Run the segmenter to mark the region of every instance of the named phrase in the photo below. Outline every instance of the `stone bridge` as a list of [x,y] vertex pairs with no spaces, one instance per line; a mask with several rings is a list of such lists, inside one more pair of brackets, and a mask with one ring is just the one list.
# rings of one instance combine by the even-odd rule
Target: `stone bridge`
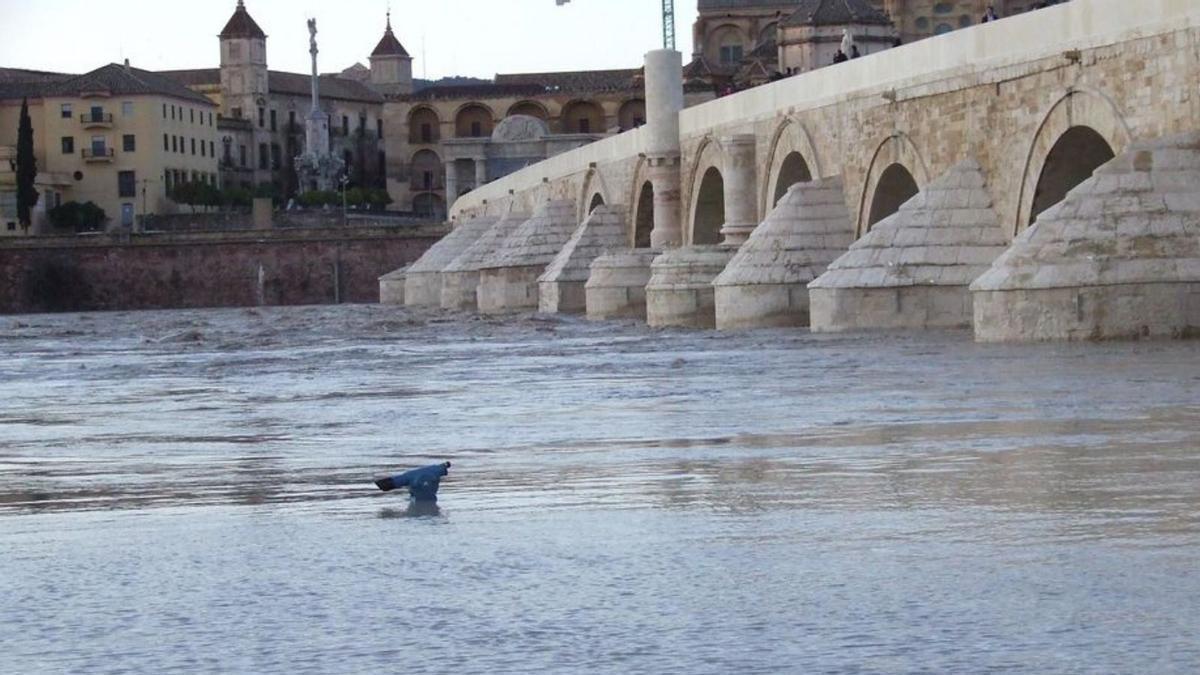
[[[1200,65],[1200,3],[1193,0],[1078,0],[960,31],[790,78],[683,110],[678,53],[659,51],[646,55],[648,125],[541,162],[464,195],[451,208],[457,229],[402,277],[406,303],[497,311],[587,312],[590,317],[642,316],[653,325],[738,327],[809,325],[815,330],[972,327],[980,340],[1078,339],[1193,336],[1200,332],[1200,135]],[[442,302],[443,269],[455,269],[453,302]],[[384,299],[396,299],[395,281],[384,281]],[[463,285],[476,291],[476,302],[463,304]]]

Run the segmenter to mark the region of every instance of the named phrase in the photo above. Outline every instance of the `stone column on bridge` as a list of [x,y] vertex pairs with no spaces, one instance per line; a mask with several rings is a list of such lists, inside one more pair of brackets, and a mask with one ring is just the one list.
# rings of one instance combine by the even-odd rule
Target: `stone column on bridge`
[[739,134],[722,138],[721,142],[725,152],[724,183],[725,222],[721,232],[726,246],[739,247],[745,243],[757,225],[755,148],[757,140],[753,134]]
[[456,168],[455,160],[452,159],[445,162],[445,178],[446,200],[446,206],[448,211],[453,205],[458,196],[458,178]]
[[658,249],[678,247],[682,244],[682,213],[680,159],[679,113],[683,109],[682,56],[678,51],[664,49],[648,52],[645,57],[645,83],[647,108],[646,141],[646,154],[649,166],[648,175],[654,190],[654,226],[651,236],[651,247]]

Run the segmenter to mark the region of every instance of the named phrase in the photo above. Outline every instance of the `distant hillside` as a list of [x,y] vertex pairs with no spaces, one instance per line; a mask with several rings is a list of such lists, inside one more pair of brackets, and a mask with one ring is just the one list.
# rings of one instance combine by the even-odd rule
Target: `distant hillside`
[[413,83],[414,87],[414,91],[419,91],[433,87],[456,86],[463,85],[486,84],[492,83],[492,80],[461,76],[451,76],[432,81],[418,78],[414,78]]

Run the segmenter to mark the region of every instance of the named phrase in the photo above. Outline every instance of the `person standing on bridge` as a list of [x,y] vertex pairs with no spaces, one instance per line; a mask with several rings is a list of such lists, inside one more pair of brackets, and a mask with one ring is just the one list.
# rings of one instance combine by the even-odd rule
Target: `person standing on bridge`
[[994,5],[989,4],[989,5],[982,19],[981,23],[985,23],[998,20],[999,18],[995,10]]

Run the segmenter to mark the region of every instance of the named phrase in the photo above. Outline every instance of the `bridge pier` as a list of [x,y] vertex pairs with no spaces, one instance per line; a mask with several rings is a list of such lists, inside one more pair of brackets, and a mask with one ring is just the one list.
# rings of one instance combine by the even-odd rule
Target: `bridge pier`
[[1046,210],[972,286],[976,339],[983,342],[1163,338],[1200,338],[1200,133],[1189,133],[1136,143],[1069,193],[1065,200]]
[[544,203],[535,210],[533,216],[516,229],[500,248],[481,265],[477,300],[479,313],[494,314],[537,310],[539,305],[539,289],[538,280],[550,263],[569,240],[577,227],[574,202],[570,200],[555,200]]
[[1007,249],[1007,238],[1000,226],[981,166],[972,159],[956,164],[902,205],[896,213],[878,223],[810,285],[812,331],[835,332],[847,330],[969,328],[972,320],[971,298],[967,286]]
[[718,329],[736,329],[809,325],[809,283],[822,274],[830,263],[849,248],[854,239],[852,220],[845,203],[842,178],[838,177],[793,185],[776,207],[754,231],[727,267],[715,280],[716,324]]
[[497,220],[493,217],[482,216],[463,221],[429,250],[415,263],[407,269],[404,281],[404,305],[411,306],[440,307],[441,295],[444,277],[442,273],[445,267],[477,241]]
[[616,250],[628,246],[628,236],[625,228],[626,208],[620,205],[601,205],[596,208],[573,233],[571,238],[548,266],[539,279],[539,311],[546,314],[567,313],[585,313],[587,309],[585,286],[589,278],[591,265],[597,257],[607,250]]
[[529,219],[529,214],[517,211],[512,211],[499,218],[469,247],[443,268],[440,304],[443,309],[462,311],[476,311],[478,307],[477,297],[481,267],[490,255],[499,248],[508,237],[522,224]]
[[609,251],[595,259],[590,268],[590,275],[585,287],[587,315],[590,320],[601,320],[623,318],[645,321],[647,317],[646,288],[650,281],[652,263],[662,252],[649,249]]

